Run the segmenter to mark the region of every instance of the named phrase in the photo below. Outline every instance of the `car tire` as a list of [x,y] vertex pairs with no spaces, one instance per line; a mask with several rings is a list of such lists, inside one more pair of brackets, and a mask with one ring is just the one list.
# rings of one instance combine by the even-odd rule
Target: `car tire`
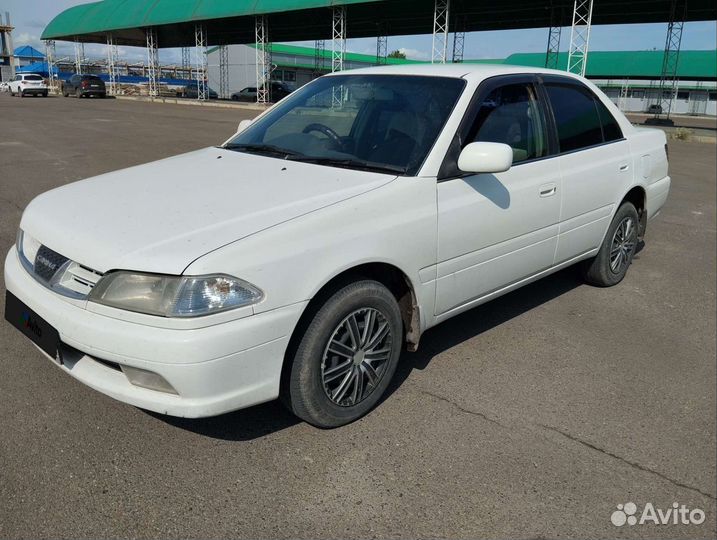
[[597,255],[593,258],[582,263],[582,269],[584,280],[593,285],[601,287],[609,287],[620,283],[625,276],[632,262],[639,240],[639,215],[634,205],[628,201],[620,206],[613,219]]
[[76,92],[76,96],[79,100],[80,99],[83,97],[82,91],[79,89],[77,89]]
[[66,91],[63,87],[63,89],[62,93],[63,97],[68,98],[70,94],[68,93],[70,92]]
[[42,97],[47,98],[48,96],[48,92],[43,92]]
[[319,309],[308,324],[296,347],[287,381],[282,393],[282,400],[296,416],[317,427],[332,428],[353,422],[367,413],[378,403],[391,381],[400,357],[403,341],[403,325],[399,306],[393,294],[381,283],[370,280],[362,280],[348,284],[331,295]]

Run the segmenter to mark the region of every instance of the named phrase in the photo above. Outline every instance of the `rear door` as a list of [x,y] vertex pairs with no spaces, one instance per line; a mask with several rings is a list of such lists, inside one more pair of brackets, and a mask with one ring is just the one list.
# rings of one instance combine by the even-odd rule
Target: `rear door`
[[[440,316],[475,304],[488,295],[548,268],[553,265],[557,241],[561,193],[559,168],[551,157],[553,143],[549,136],[544,104],[540,99],[535,77],[531,75],[495,77],[481,84],[443,166],[438,184],[438,250],[436,315]],[[492,174],[461,174],[454,165],[461,148],[474,141],[506,143],[513,148],[514,156],[513,166],[507,172]]]
[[610,222],[616,205],[632,182],[631,157],[629,145],[623,136],[619,126],[603,102],[588,87],[578,80],[570,78],[550,75],[544,77],[544,90],[552,112],[552,118],[557,134],[560,156],[558,162],[562,177],[563,190],[559,237],[555,263],[559,264],[593,250],[599,246]]

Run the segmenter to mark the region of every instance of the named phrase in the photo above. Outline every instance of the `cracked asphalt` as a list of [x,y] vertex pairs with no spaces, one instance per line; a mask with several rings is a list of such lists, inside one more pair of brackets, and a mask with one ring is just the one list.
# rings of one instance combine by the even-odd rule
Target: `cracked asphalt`
[[[570,268],[451,320],[425,334],[418,353],[405,353],[389,396],[371,415],[339,430],[322,431],[298,422],[276,402],[206,420],[184,420],[154,415],[114,401],[73,380],[45,360],[25,338],[3,321],[0,325],[0,538],[287,538],[497,538],[714,538],[716,533],[715,213],[717,145],[670,142],[672,194],[662,214],[650,224],[645,242],[623,284],[607,290],[585,286]],[[251,111],[152,104],[119,100],[19,99],[0,93],[0,247],[3,254],[12,246],[22,210],[35,195],[75,180],[222,142]],[[706,512],[702,525],[611,525],[610,514],[627,502],[667,509],[675,502]]]

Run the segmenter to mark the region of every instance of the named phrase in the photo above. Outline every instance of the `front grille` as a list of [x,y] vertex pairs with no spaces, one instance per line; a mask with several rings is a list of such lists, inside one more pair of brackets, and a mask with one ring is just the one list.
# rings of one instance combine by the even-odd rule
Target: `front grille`
[[39,246],[33,264],[25,258],[24,250],[20,252],[22,262],[25,267],[40,283],[54,291],[65,296],[77,299],[85,299],[102,276],[102,273],[73,261],[44,245]]
[[47,282],[51,282],[55,275],[69,259],[47,247],[43,245],[39,249],[35,258],[34,265],[35,274],[41,279]]

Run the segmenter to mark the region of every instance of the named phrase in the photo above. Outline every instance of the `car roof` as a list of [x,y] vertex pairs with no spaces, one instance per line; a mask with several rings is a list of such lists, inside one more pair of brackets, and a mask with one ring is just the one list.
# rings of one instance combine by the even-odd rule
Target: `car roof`
[[400,75],[413,75],[460,78],[478,81],[498,75],[523,74],[527,73],[552,74],[567,77],[580,78],[576,75],[563,71],[523,66],[499,64],[479,64],[463,63],[427,64],[412,64],[368,67],[330,74],[329,76],[356,74],[361,75],[369,74]]

